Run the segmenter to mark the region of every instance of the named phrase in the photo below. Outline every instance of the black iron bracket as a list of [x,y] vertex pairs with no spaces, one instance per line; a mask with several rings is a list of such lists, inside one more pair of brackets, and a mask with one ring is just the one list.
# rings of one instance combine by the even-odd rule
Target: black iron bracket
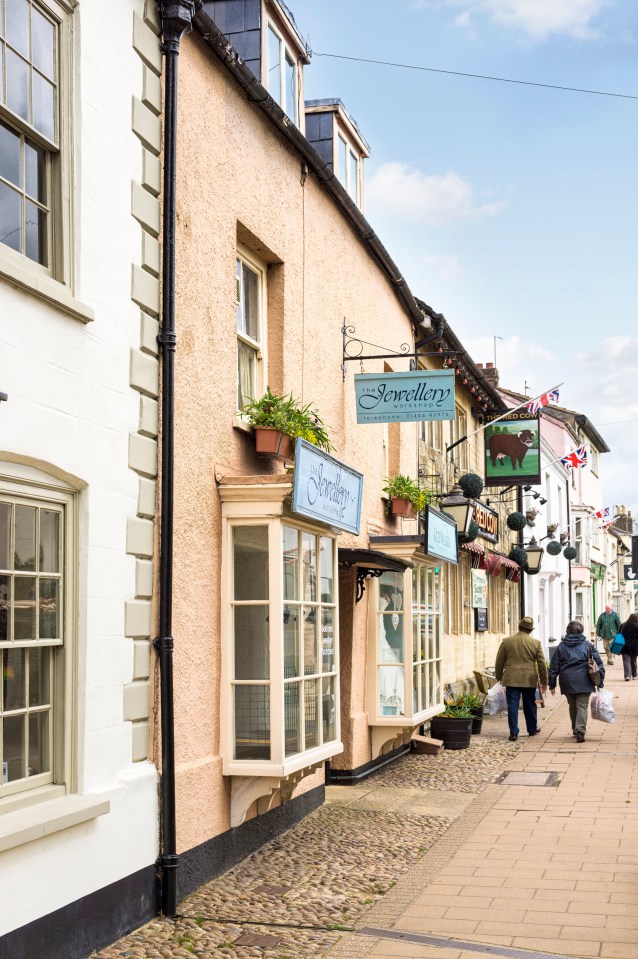
[[356,584],[356,603],[358,604],[363,597],[365,590],[365,582],[366,578],[377,578],[381,576],[384,571],[383,569],[368,569],[360,567],[357,567]]
[[[392,351],[388,348],[364,340],[356,336],[355,326],[349,325],[344,324],[341,329],[343,340],[342,373],[343,382],[346,377],[346,363],[354,361],[362,362],[368,360],[403,357],[415,360],[420,357],[431,356],[436,356],[443,359],[455,356],[465,355],[466,351],[442,350],[431,352],[411,351],[410,344],[402,343],[399,350]],[[363,354],[364,345],[387,351],[373,354]],[[358,353],[351,352],[358,347]]]

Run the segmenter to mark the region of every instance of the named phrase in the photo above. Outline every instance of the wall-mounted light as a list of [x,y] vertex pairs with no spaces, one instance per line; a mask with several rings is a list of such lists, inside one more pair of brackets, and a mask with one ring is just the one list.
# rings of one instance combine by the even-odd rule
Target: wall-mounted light
[[544,505],[547,503],[547,499],[543,497],[541,497],[540,501],[540,505]]
[[532,488],[530,485],[525,485],[527,486],[523,486],[524,493],[525,492],[530,492]]
[[543,547],[539,546],[534,536],[527,545],[524,546],[528,556],[528,563],[525,572],[529,575],[537,574],[540,570],[544,551]]
[[474,500],[466,498],[460,486],[455,485],[451,491],[440,502],[441,509],[450,515],[455,520],[457,527],[457,533],[460,535],[468,535],[473,516],[474,506]]

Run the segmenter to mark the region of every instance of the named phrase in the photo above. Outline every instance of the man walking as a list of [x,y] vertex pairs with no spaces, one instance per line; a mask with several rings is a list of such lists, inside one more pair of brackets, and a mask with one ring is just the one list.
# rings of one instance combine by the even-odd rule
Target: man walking
[[621,626],[621,622],[617,613],[613,611],[611,606],[607,604],[604,612],[600,614],[596,626],[596,639],[601,638],[607,657],[607,662],[610,666],[614,664],[614,657],[609,648],[611,642],[620,630]]
[[548,679],[546,662],[540,641],[533,639],[530,635],[534,628],[534,623],[531,617],[525,616],[519,622],[519,631],[512,636],[503,638],[496,657],[495,675],[506,689],[510,741],[516,741],[519,735],[518,718],[519,703],[522,695],[524,714],[528,735],[533,736],[540,731],[537,724],[537,710],[534,691],[539,683],[542,693],[546,692]]

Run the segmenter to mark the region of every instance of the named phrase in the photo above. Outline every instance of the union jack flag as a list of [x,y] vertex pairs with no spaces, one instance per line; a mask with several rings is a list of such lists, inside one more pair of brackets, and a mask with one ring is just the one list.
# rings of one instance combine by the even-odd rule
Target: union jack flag
[[601,521],[600,529],[606,529],[612,523],[615,518],[611,507],[607,507],[595,512],[595,517]]
[[561,458],[560,462],[567,468],[581,468],[587,465],[588,460],[587,453],[587,446],[583,445],[572,452]]
[[532,415],[539,413],[543,408],[551,403],[558,403],[559,399],[559,389],[555,389],[543,394],[539,397],[526,405],[527,411]]

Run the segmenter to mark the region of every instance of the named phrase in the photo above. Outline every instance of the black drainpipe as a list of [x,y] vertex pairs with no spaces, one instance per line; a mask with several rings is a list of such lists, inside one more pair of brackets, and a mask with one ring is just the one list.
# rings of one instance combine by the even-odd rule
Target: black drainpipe
[[166,917],[174,917],[177,910],[177,873],[175,791],[175,756],[174,733],[172,607],[174,439],[174,364],[176,344],[175,321],[175,252],[176,182],[177,59],[182,36],[190,31],[195,0],[160,0],[159,8],[162,31],[162,49],[165,57],[164,122],[162,316],[158,338],[161,363],[162,396],[161,401],[161,492],[159,582],[159,634],[153,644],[158,653],[160,669],[161,745],[162,765],[160,799],[160,854],[157,861],[161,886],[161,910]]

